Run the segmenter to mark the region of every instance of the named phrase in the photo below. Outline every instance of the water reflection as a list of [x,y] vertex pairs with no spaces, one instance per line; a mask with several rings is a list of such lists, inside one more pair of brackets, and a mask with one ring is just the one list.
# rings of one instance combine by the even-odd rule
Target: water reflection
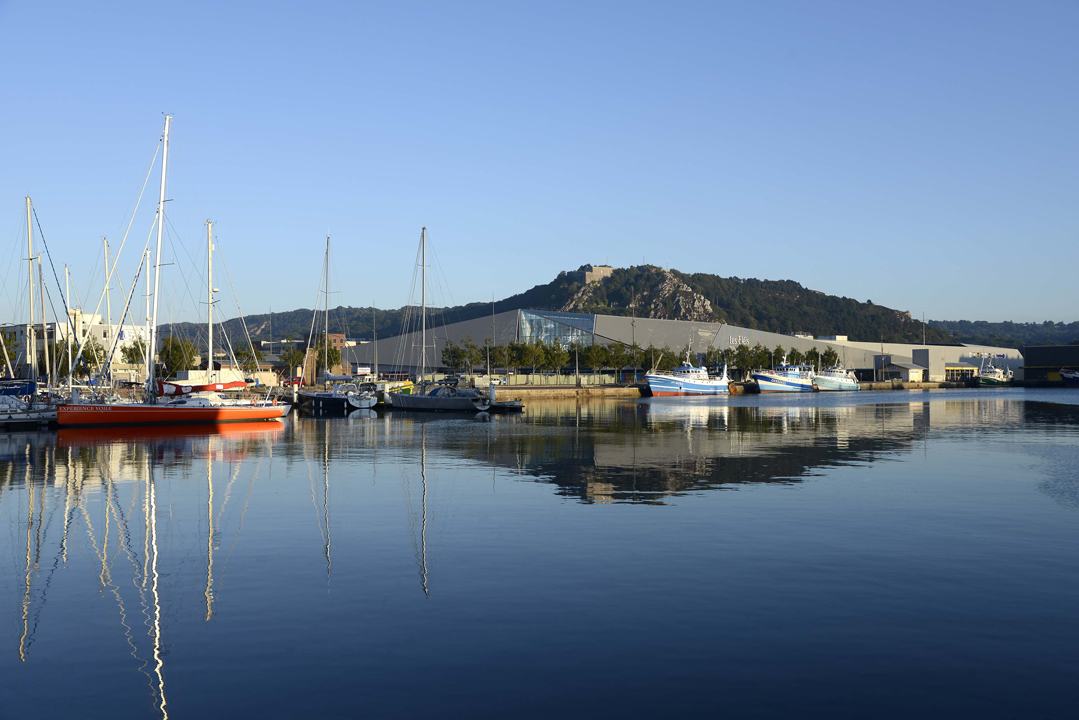
[[[91,565],[94,594],[109,601],[112,627],[127,648],[121,672],[138,675],[156,716],[168,718],[176,691],[173,651],[182,637],[191,646],[193,629],[184,625],[185,609],[204,627],[220,624],[229,607],[230,579],[238,575],[249,584],[268,583],[276,593],[290,592],[276,556],[285,546],[312,575],[306,582],[328,596],[332,584],[356,592],[372,592],[356,582],[356,555],[390,552],[373,541],[400,532],[405,561],[392,561],[393,573],[408,580],[407,594],[431,606],[449,595],[450,573],[440,572],[439,553],[455,517],[453,482],[482,483],[494,495],[501,483],[527,481],[537,493],[583,503],[680,503],[688,495],[765,484],[802,484],[837,467],[862,466],[925,452],[930,439],[958,443],[992,442],[1036,457],[1049,476],[1038,488],[1067,508],[1079,507],[1074,461],[1079,407],[1003,399],[840,405],[753,406],[722,402],[532,402],[524,416],[403,417],[371,412],[333,419],[291,418],[288,423],[207,428],[81,430],[0,435],[0,510],[12,532],[18,582],[5,584],[18,626],[11,638],[20,664],[33,662],[44,621],[63,623],[65,618],[48,613],[49,598],[65,565]],[[395,506],[379,506],[371,549],[347,545],[356,532],[357,480],[392,484]],[[266,500],[257,554],[229,568],[251,505]],[[278,532],[290,535],[286,544],[274,545]],[[591,518],[609,514],[584,507]],[[267,500],[280,492],[285,498],[275,505]]]

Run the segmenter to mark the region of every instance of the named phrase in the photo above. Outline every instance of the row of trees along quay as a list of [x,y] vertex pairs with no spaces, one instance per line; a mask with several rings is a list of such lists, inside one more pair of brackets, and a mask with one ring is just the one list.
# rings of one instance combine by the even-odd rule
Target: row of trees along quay
[[745,373],[756,368],[766,368],[786,362],[791,365],[810,365],[816,367],[830,367],[838,362],[838,355],[831,347],[822,353],[815,349],[803,352],[778,346],[772,350],[758,343],[755,347],[744,345],[726,349],[710,348],[705,353],[692,353],[688,345],[680,349],[617,343],[606,345],[548,344],[538,340],[531,343],[512,342],[506,345],[477,344],[468,337],[461,342],[447,341],[441,355],[442,365],[455,372],[467,370],[471,375],[477,367],[486,369],[489,355],[490,368],[512,369],[515,373],[526,367],[533,373],[581,369],[595,373],[611,370],[617,371],[629,367],[663,371],[672,370],[681,364],[689,352],[695,363],[718,370],[724,363]]

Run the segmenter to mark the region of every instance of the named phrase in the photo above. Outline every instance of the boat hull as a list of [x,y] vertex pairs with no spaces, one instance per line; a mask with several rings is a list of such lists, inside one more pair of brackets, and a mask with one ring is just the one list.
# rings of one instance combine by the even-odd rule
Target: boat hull
[[1011,385],[1011,380],[1004,380],[995,378],[977,377],[978,387],[1003,387]]
[[199,407],[183,407],[165,405],[132,404],[128,405],[88,404],[69,404],[58,406],[56,412],[57,425],[86,427],[95,426],[196,424],[209,423],[261,422],[278,420],[286,415],[292,407],[287,404],[252,406]]
[[1062,371],[1060,374],[1065,387],[1079,387],[1079,373],[1073,373]]
[[644,376],[651,395],[657,397],[689,396],[704,395],[729,395],[729,382],[721,380],[699,380],[682,378],[666,375],[649,373]]
[[55,409],[42,409],[40,410],[10,411],[0,411],[0,430],[12,429],[21,427],[40,426],[48,425],[56,421],[57,414]]
[[781,377],[759,373],[752,373],[751,377],[757,384],[760,392],[813,392],[817,390],[817,387],[811,379]]
[[819,391],[856,391],[860,390],[860,384],[855,380],[848,378],[832,378],[817,376],[813,380]]

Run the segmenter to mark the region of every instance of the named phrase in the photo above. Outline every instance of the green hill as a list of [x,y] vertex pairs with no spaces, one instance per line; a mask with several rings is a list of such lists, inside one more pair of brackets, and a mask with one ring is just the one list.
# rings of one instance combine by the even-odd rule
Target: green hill
[[963,343],[988,345],[1002,347],[1019,348],[1028,345],[1079,344],[1079,322],[1068,323],[1048,321],[1041,323],[1029,323],[970,321],[944,321],[930,320],[929,324],[948,333]]
[[[816,335],[846,334],[851,340],[869,341],[922,342],[923,324],[905,313],[868,302],[834,296],[805,288],[794,281],[773,281],[688,273],[646,265],[614,270],[610,276],[585,286],[581,271],[560,273],[554,280],[494,303],[494,312],[522,309],[549,310],[720,322],[779,333],[806,332]],[[385,310],[368,308],[340,307],[330,310],[329,332],[364,338],[371,338],[373,325],[380,338],[401,334],[406,309]],[[273,338],[306,339],[312,325],[312,310],[302,309],[279,313],[248,316],[246,325],[255,341]],[[492,312],[492,303],[473,303],[455,307],[429,309],[431,327],[487,316]],[[930,343],[955,342],[946,328],[928,326],[925,338]],[[224,321],[229,336],[235,339],[244,337],[239,319]],[[176,324],[176,331],[199,338],[201,327],[193,323]],[[315,332],[323,325],[320,317]]]

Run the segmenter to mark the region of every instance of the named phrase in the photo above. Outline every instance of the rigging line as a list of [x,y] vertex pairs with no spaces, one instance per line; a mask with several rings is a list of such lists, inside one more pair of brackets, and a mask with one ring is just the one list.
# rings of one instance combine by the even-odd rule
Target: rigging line
[[[61,296],[65,301],[65,307],[69,306],[58,278],[54,264],[35,208],[31,201],[31,208],[38,227],[39,233],[42,243],[45,248],[51,270]],[[65,323],[71,331],[71,319],[67,315]],[[56,316],[54,307],[54,318]]]
[[[226,273],[226,277],[229,283],[240,318],[243,329],[251,351],[252,357],[257,369],[258,362],[252,339],[249,332],[244,315],[239,303],[237,294],[228,269],[227,263],[224,256],[223,251],[219,249],[218,253]],[[225,328],[222,324],[222,332]]]
[[[155,151],[151,159],[146,172],[142,186],[138,193],[138,198],[129,218],[126,230],[125,230],[119,247],[114,254],[111,266],[108,270],[108,278],[111,280],[116,273],[116,268],[118,261],[128,237],[134,218],[137,213],[139,207],[151,173],[156,162],[156,158],[161,148],[163,137],[155,145]],[[153,229],[156,225],[157,220],[155,211],[155,219],[151,226],[150,233],[147,239],[147,243],[144,249],[148,248],[150,237],[153,233]],[[97,303],[100,309],[101,300]],[[104,298],[104,290],[101,297]]]

